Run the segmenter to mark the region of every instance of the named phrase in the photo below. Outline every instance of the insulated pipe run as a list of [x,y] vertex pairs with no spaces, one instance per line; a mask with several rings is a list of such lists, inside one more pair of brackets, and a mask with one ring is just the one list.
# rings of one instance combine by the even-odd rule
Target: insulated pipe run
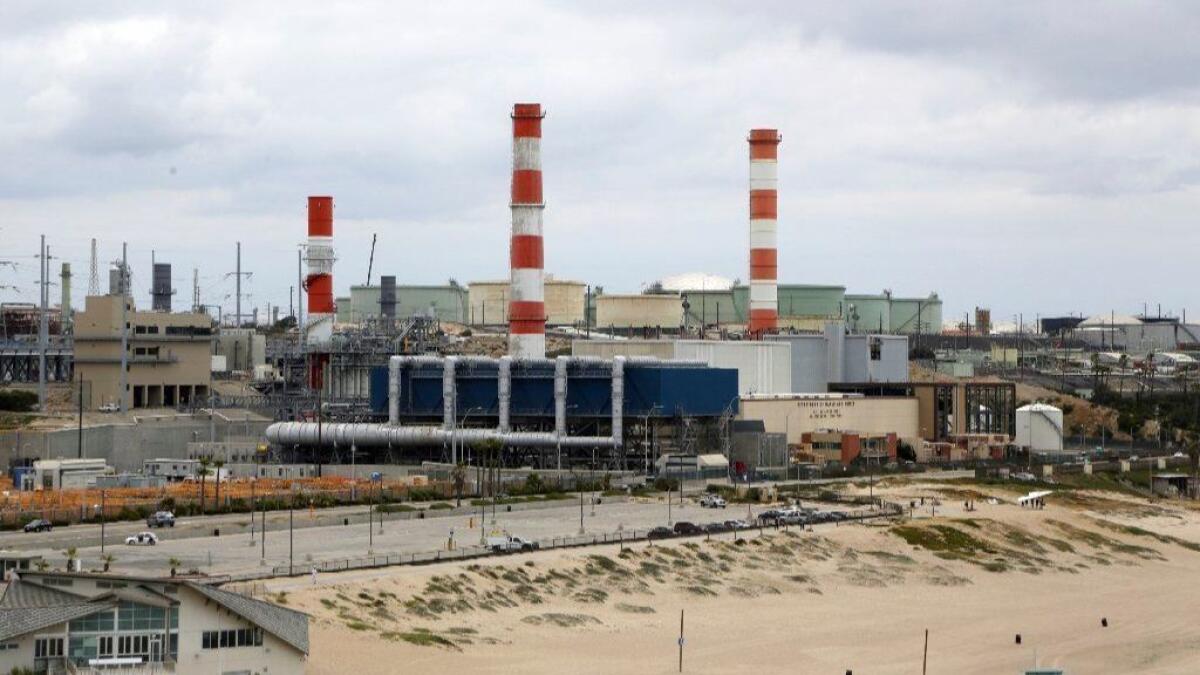
[[319,432],[316,422],[283,422],[270,425],[266,431],[267,440],[273,444],[331,447],[346,447],[353,445],[359,448],[432,446],[447,443],[453,433],[455,442],[471,446],[497,441],[506,447],[532,447],[551,448],[559,446],[577,448],[611,447],[614,439],[609,436],[560,437],[556,434],[543,432],[516,432],[502,433],[492,429],[465,428],[452,431],[437,426],[422,426],[400,427],[371,423],[342,423],[324,424]]
[[625,358],[621,356],[615,356],[612,361],[611,410],[612,419],[611,426],[613,448],[620,448],[623,444],[623,407],[624,385],[624,372]]
[[453,429],[456,425],[456,371],[457,357],[447,356],[443,363],[443,427],[448,430]]
[[499,359],[498,366],[498,375],[497,386],[499,414],[498,427],[499,433],[508,433],[510,428],[511,384],[511,377],[512,357],[504,356]]
[[554,389],[555,407],[555,433],[562,437],[567,436],[566,410],[567,388],[567,368],[569,357],[565,356],[558,356],[555,361]]

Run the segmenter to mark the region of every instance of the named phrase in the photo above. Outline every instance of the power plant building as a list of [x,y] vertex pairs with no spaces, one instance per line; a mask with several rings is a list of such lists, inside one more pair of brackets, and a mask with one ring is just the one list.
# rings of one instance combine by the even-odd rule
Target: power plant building
[[[396,285],[394,299],[394,319],[401,320],[416,316],[436,319],[443,322],[468,323],[468,290],[460,285],[442,284],[438,285]],[[360,324],[383,319],[382,289],[380,285],[352,285],[350,289],[351,295],[347,298],[338,300],[337,313],[339,323]]]
[[683,313],[682,300],[679,294],[606,294],[595,296],[594,301],[596,309],[596,326],[598,330],[613,330],[620,331],[658,329],[676,333],[683,324]]
[[201,313],[172,313],[134,310],[132,298],[119,295],[87,296],[84,310],[75,315],[75,379],[82,379],[84,408],[95,410],[104,404],[120,404],[122,301],[126,301],[127,337],[127,380],[126,403],[129,408],[174,406],[207,396],[211,385],[212,350],[212,322],[208,315]]
[[702,362],[713,368],[736,369],[739,394],[768,393],[786,393],[792,390],[791,350],[787,344],[768,341],[683,340],[577,340],[572,343],[573,356],[608,358],[619,356],[685,360]]

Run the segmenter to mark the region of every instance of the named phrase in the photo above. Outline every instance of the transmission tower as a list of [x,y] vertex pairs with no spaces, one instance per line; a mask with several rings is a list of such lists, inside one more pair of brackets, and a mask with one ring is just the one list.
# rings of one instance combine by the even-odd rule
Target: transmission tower
[[91,241],[90,270],[88,293],[89,296],[96,296],[100,294],[97,249],[97,241],[94,237]]

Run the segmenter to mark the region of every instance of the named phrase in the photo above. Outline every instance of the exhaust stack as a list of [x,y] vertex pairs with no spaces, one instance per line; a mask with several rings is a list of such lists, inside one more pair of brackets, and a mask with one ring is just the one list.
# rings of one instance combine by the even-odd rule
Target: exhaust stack
[[778,146],[782,139],[776,129],[752,129],[748,138],[750,163],[749,181],[750,185],[749,215],[750,221],[750,252],[749,256],[750,302],[748,331],[754,338],[776,331],[778,327],[777,272],[777,158]]
[[303,285],[307,292],[309,319],[306,326],[306,342],[310,345],[330,342],[335,314],[332,277],[334,259],[333,238],[333,198],[329,196],[309,196],[308,201],[308,233],[307,254],[308,272]]
[[510,297],[508,309],[509,325],[509,354],[516,358],[543,358],[545,354],[544,263],[542,221],[544,205],[540,154],[541,122],[544,114],[539,103],[518,103],[513,106],[513,160],[510,203],[512,222],[510,249]]

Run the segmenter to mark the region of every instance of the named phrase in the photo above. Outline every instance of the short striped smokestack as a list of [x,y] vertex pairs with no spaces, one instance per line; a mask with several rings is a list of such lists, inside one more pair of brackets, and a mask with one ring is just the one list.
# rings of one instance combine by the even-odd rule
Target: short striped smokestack
[[750,303],[748,332],[755,338],[778,329],[777,295],[777,154],[781,136],[776,129],[752,129],[748,138],[750,162],[750,197],[749,201],[750,223]]
[[543,358],[545,354],[545,323],[543,273],[544,264],[542,222],[543,211],[542,174],[540,156],[541,122],[544,114],[539,104],[518,104],[513,107],[513,162],[510,205],[512,217],[512,231],[510,245],[511,282],[508,312],[509,320],[509,354],[518,358]]
[[331,336],[335,310],[334,306],[332,276],[334,258],[333,245],[333,198],[328,196],[309,196],[308,201],[308,231],[307,254],[308,272],[304,284],[308,299],[309,320],[307,326],[307,340],[310,344],[327,342]]

